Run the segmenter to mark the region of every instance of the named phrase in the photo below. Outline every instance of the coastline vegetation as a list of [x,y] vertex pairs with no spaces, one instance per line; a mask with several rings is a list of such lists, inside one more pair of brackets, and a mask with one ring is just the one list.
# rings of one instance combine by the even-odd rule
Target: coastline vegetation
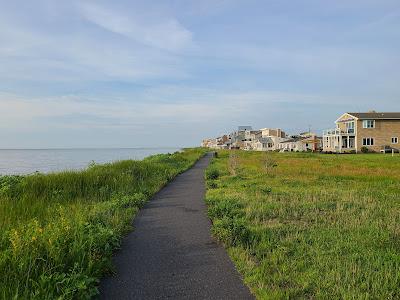
[[243,151],[228,151],[220,150],[206,171],[208,212],[213,224],[213,234],[224,244],[246,283],[258,299],[400,299],[400,159],[389,155],[330,155],[307,153],[266,153]]
[[0,176],[0,299],[88,299],[97,294],[97,285],[101,276],[108,272],[112,271],[111,258],[113,251],[119,247],[123,235],[131,229],[131,220],[144,203],[170,180],[193,165],[207,150],[195,148],[172,154],[162,154],[149,157],[141,161],[127,160],[101,165],[93,165],[82,171],[69,171],[51,174],[37,174],[26,176]]

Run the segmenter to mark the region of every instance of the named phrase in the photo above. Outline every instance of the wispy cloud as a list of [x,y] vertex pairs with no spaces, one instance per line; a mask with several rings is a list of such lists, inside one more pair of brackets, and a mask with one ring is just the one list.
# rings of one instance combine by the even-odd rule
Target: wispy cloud
[[138,43],[157,48],[170,51],[179,51],[192,45],[192,33],[181,24],[175,18],[152,13],[142,12],[138,13],[134,11],[129,15],[122,12],[118,12],[109,7],[104,7],[92,2],[84,2],[79,5],[81,13],[87,20],[105,29],[132,39]]

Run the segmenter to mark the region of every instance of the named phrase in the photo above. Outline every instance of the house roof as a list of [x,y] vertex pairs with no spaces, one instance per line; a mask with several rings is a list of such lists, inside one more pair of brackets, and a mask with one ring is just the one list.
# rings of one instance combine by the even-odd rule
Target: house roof
[[348,114],[353,116],[359,119],[400,119],[400,112],[377,112],[357,113],[351,113],[349,112]]
[[259,142],[264,143],[273,143],[273,140],[271,138],[267,137],[262,137],[258,139]]
[[288,140],[280,142],[281,143],[288,143],[297,142],[307,139],[309,139],[309,137],[294,137],[296,138],[292,138]]
[[252,126],[238,126],[238,131],[241,131],[252,130]]

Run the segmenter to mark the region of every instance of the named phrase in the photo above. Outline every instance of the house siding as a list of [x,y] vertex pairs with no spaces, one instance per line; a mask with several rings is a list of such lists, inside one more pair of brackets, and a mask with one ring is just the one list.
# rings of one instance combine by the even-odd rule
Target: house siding
[[346,130],[346,122],[343,122],[347,120],[352,121],[356,121],[356,118],[353,118],[355,117],[348,114],[344,114],[343,116],[338,119],[336,123],[341,130]]
[[392,137],[398,137],[400,140],[400,120],[375,120],[375,128],[363,128],[363,120],[358,120],[356,125],[357,129],[356,143],[357,151],[360,151],[363,146],[363,138],[374,138],[374,146],[366,146],[372,151],[379,152],[383,146],[390,146],[399,150],[400,144],[392,144],[391,141]]

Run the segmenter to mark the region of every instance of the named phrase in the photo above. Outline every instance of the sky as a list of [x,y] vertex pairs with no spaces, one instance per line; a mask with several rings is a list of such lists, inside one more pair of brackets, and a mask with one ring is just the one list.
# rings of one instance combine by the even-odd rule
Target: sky
[[147,147],[182,147],[199,145],[202,139],[232,131],[240,125],[251,125],[255,128],[280,127],[290,134],[311,129],[319,133],[334,126],[334,122],[343,112],[375,111],[400,111],[400,2],[396,0],[229,0],[160,0],[144,1],[34,0],[0,0],[0,148]]

